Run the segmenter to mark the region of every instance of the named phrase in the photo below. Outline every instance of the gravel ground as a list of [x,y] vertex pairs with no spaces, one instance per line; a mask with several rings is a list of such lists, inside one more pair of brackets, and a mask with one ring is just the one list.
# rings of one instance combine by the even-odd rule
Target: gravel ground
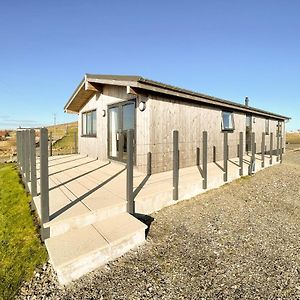
[[18,299],[300,299],[300,151],[290,151],[284,158],[284,163],[264,170],[251,177],[246,177],[192,199],[164,209],[158,213],[152,215],[153,221],[145,244],[136,251],[132,251],[114,262],[87,275],[81,279],[65,287],[59,287],[50,265],[38,271],[32,281],[21,288]]

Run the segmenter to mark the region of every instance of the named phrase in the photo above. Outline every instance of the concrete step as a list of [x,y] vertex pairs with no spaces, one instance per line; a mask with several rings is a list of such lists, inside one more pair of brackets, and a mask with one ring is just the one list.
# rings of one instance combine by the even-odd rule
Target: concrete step
[[103,191],[101,191],[101,195],[97,195],[97,192],[86,198],[74,204],[71,202],[71,206],[66,209],[66,211],[57,216],[49,222],[43,225],[46,228],[50,227],[50,237],[54,237],[65,233],[69,231],[75,230],[94,223],[114,216],[126,212],[126,201],[114,195],[107,193],[107,194]]
[[57,273],[58,279],[61,284],[66,284],[120,256],[132,249],[142,244],[145,240],[145,230],[147,226],[126,212],[112,217],[75,230],[69,231],[61,235],[49,238],[45,242],[53,268]]

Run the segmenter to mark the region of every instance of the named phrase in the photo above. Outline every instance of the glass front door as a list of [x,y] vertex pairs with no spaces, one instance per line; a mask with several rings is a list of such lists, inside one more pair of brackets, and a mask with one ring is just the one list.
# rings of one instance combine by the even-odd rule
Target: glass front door
[[135,130],[135,102],[131,101],[126,102],[113,105],[108,108],[108,154],[109,158],[121,161],[127,161],[127,130],[131,129]]

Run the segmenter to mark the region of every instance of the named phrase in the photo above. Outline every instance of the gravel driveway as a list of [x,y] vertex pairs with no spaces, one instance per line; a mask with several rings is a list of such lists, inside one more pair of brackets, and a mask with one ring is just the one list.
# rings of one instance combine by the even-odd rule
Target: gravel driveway
[[244,178],[192,199],[164,209],[158,213],[152,215],[153,221],[145,244],[137,250],[130,253],[102,268],[63,288],[59,287],[49,265],[38,272],[32,282],[23,286],[18,299],[300,299],[300,151],[290,151],[284,157],[284,163],[264,170],[251,177]]

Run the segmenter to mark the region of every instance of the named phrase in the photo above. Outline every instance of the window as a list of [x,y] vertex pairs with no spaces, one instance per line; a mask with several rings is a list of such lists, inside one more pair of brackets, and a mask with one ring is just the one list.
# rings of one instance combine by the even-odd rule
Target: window
[[223,132],[224,131],[230,131],[234,130],[234,122],[233,113],[231,112],[227,112],[223,111],[222,114],[222,124],[221,124]]
[[269,135],[270,129],[269,119],[266,119],[265,122],[265,134],[268,135]]
[[96,118],[96,110],[92,110],[94,111],[83,112],[82,115],[82,136],[91,136],[95,137],[96,135],[96,123],[97,125]]

